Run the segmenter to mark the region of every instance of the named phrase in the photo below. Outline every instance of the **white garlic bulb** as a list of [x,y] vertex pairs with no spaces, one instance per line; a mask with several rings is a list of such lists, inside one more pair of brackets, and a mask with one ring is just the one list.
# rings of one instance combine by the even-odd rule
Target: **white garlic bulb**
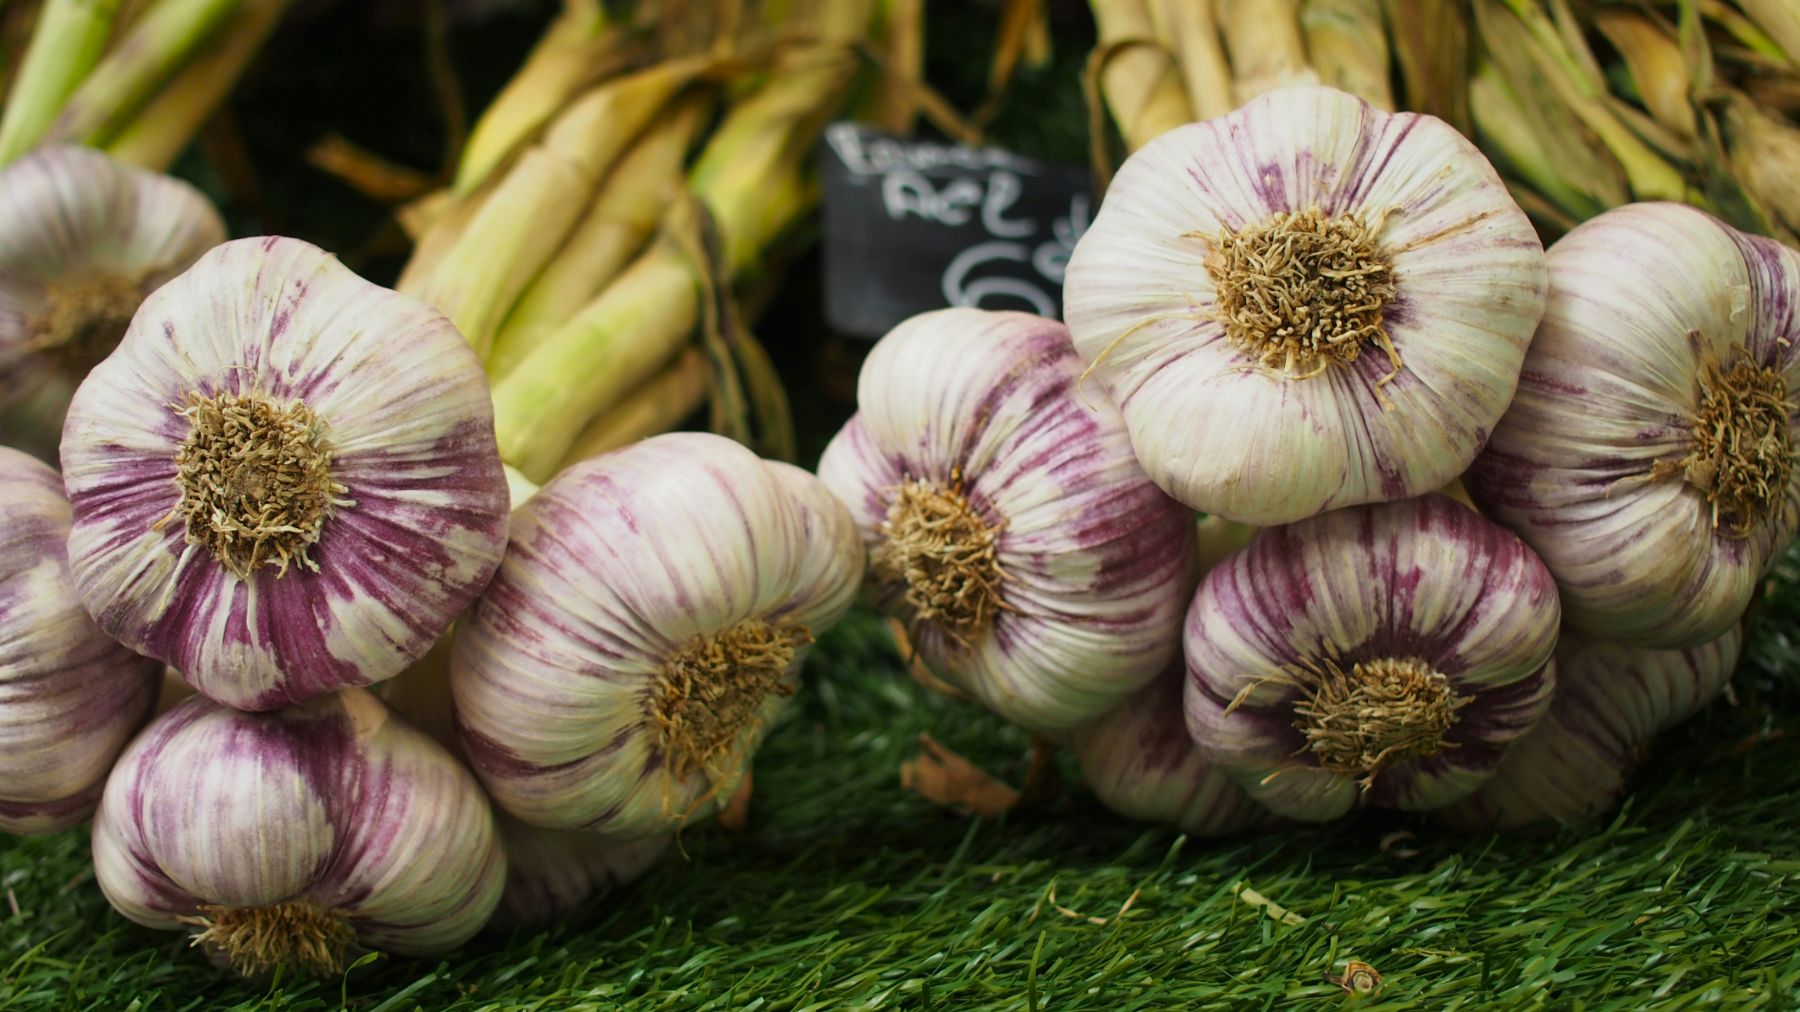
[[62,448],[65,481],[75,515],[68,552],[81,599],[107,632],[134,649],[170,663],[210,698],[241,708],[267,709],[392,676],[424,652],[486,583],[504,550],[508,500],[484,374],[467,344],[443,316],[421,302],[365,282],[318,248],[297,240],[271,237],[226,242],[146,300],[116,352],[89,374],[70,407]]
[[1138,457],[1155,483],[1192,508],[1255,526],[1289,522],[1342,506],[1414,497],[1442,486],[1466,469],[1512,397],[1523,356],[1543,308],[1546,283],[1543,247],[1483,154],[1445,122],[1423,114],[1382,112],[1348,94],[1315,85],[1272,91],[1224,117],[1167,131],[1125,161],[1067,266],[1064,312],[1077,349],[1121,409]]
[[1079,726],[1069,733],[1069,746],[1078,759],[1084,780],[1106,806],[1127,817],[1175,825],[1188,834],[1205,837],[1229,835],[1273,820],[1268,812],[1227,776],[1211,766],[1189,736],[1184,719],[1182,699],[1186,668],[1178,663],[1102,716]]
[[1207,573],[1188,613],[1185,643],[1189,680],[1185,696],[1188,730],[1204,755],[1265,806],[1289,818],[1325,822],[1361,805],[1423,810],[1440,807],[1474,791],[1494,770],[1509,746],[1539,721],[1552,698],[1559,608],[1551,575],[1518,538],[1442,494],[1348,509],[1259,532],[1249,545]]
[[1711,642],[1687,649],[1649,649],[1590,639],[1565,629],[1557,645],[1557,693],[1545,718],[1506,753],[1493,777],[1475,793],[1438,813],[1449,824],[1469,830],[1507,829],[1538,822],[1565,822],[1601,814],[1612,808],[1623,791],[1628,776],[1646,753],[1655,734],[1694,715],[1722,691],[1736,665],[1744,637],[1736,625]]
[[1066,729],[1104,712],[1155,676],[1177,651],[1181,616],[1196,578],[1195,525],[1191,514],[1152,486],[1137,463],[1117,411],[1099,390],[1079,393],[1080,363],[1061,324],[1025,314],[949,308],[916,316],[895,328],[871,350],[858,381],[858,412],[833,440],[820,461],[819,475],[850,509],[870,550],[869,591],[882,609],[906,621],[910,638],[932,671],[1010,721],[1040,732]]
[[110,904],[127,918],[152,928],[192,932],[213,957],[250,976],[281,967],[340,974],[357,948],[411,955],[447,952],[475,935],[496,909],[506,876],[494,815],[473,776],[434,740],[398,720],[367,690],[349,689],[272,713],[237,712],[196,695],[158,718],[125,750],[107,783],[92,835],[96,877]]
[[1800,256],[1771,240],[1746,235],[1684,204],[1652,203],[1615,208],[1575,228],[1551,247],[1551,295],[1515,400],[1467,479],[1481,508],[1531,544],[1558,580],[1569,625],[1589,636],[1647,647],[1689,647],[1713,640],[1741,619],[1764,572],[1790,546],[1800,522],[1800,469],[1793,465],[1800,438]]
[[554,478],[516,511],[506,561],[457,632],[451,666],[454,703],[463,749],[498,805],[526,822],[548,828],[582,828],[619,837],[662,835],[709,814],[730,798],[762,738],[797,685],[798,668],[812,640],[846,612],[862,575],[863,550],[848,515],[816,478],[790,465],[764,461],[730,439],[679,432],[652,438],[574,466]]
[[155,703],[161,665],[134,654],[106,636],[83,609],[69,573],[66,552],[70,513],[59,476],[48,466],[15,450],[0,446],[0,622],[0,832],[44,834],[85,821],[97,803],[107,772],[130,736],[147,720]]
[[36,149],[0,171],[0,441],[54,463],[69,400],[87,372],[114,349],[144,297],[226,237],[221,217],[195,188],[173,178],[118,163],[90,148],[53,146]]

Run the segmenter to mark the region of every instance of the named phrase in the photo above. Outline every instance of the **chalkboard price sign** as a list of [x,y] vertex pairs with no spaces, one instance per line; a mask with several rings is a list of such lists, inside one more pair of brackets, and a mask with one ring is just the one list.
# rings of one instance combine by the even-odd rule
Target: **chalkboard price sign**
[[1019,310],[1059,317],[1061,284],[1067,259],[1090,217],[1089,178],[1085,168],[1037,161],[1000,149],[903,139],[852,123],[834,123],[824,135],[824,252],[826,317],[833,328],[847,335],[875,340],[908,316],[949,305]]

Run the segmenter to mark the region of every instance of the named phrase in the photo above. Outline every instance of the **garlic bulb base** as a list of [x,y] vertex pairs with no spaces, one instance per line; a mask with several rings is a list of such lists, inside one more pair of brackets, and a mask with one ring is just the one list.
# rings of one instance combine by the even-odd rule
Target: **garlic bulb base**
[[1697,408],[1692,419],[1692,446],[1682,458],[1655,461],[1647,479],[1653,481],[1679,478],[1698,489],[1710,504],[1712,529],[1733,540],[1746,540],[1782,503],[1792,470],[1793,450],[1790,444],[1789,421],[1794,411],[1783,376],[1777,370],[1758,364],[1741,343],[1731,349],[1731,368],[1727,371],[1710,345],[1695,333],[1689,336],[1698,360]]
[[1472,701],[1472,697],[1455,693],[1447,677],[1419,658],[1380,658],[1355,663],[1345,672],[1333,658],[1294,677],[1304,697],[1294,703],[1295,724],[1322,769],[1355,778],[1366,789],[1387,766],[1437,754],[1446,746],[1444,736],[1455,723],[1457,711]]
[[76,382],[116,348],[144,296],[140,282],[117,274],[103,272],[46,284],[43,310],[26,321],[31,341],[46,358]]
[[332,478],[330,449],[320,420],[302,400],[282,405],[260,394],[191,393],[179,414],[188,420],[189,433],[174,457],[181,498],[176,510],[184,520],[189,542],[203,546],[223,565],[242,580],[261,566],[276,566],[278,577],[286,574],[291,564],[318,571],[307,550],[318,541],[326,519],[338,507],[354,504],[343,497],[347,487]]
[[913,622],[932,622],[964,646],[985,634],[997,612],[1005,607],[1002,586],[1004,578],[996,553],[997,531],[969,504],[957,475],[949,485],[916,479],[899,485],[880,530],[883,538],[870,550],[870,568],[878,581],[904,589],[902,598]]
[[279,969],[303,969],[321,976],[335,976],[345,971],[345,955],[355,940],[355,933],[344,912],[324,908],[306,900],[294,900],[250,908],[201,903],[198,914],[178,917],[176,921],[196,927],[191,944],[219,958],[244,977],[255,977]]
[[1383,310],[1398,295],[1391,260],[1377,242],[1386,213],[1372,223],[1352,214],[1325,215],[1316,207],[1298,213],[1278,212],[1263,221],[1234,230],[1224,225],[1216,237],[1197,236],[1209,248],[1204,267],[1214,284],[1218,302],[1216,314],[1230,343],[1254,357],[1260,365],[1299,380],[1315,376],[1333,365],[1353,362],[1367,344],[1379,345],[1397,373],[1401,360],[1383,325]]
[[687,643],[665,664],[664,675],[648,700],[649,716],[659,732],[659,745],[668,759],[668,777],[676,784],[699,772],[708,776],[716,785],[736,782],[742,770],[719,770],[716,763],[732,754],[743,733],[757,729],[766,701],[772,696],[790,696],[796,689],[786,678],[800,649],[812,642],[811,632],[801,625],[768,623],[758,619],[746,619],[711,637],[697,637]]

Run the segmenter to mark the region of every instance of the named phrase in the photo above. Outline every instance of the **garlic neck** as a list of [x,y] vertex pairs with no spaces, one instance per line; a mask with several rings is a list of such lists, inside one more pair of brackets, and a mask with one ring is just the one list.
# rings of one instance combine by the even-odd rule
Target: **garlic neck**
[[1710,343],[1697,334],[1689,335],[1701,363],[1695,412],[1691,419],[1692,443],[1688,454],[1677,460],[1657,461],[1649,475],[1652,480],[1679,478],[1700,491],[1711,506],[1713,528],[1734,541],[1747,538],[1761,522],[1771,516],[1786,493],[1793,462],[1789,420],[1794,409],[1783,376],[1777,370],[1757,364],[1742,345],[1734,347],[1729,368],[1719,360]]
[[45,308],[28,322],[34,345],[62,371],[73,377],[83,377],[97,364],[111,354],[126,331],[145,295],[138,282],[113,274],[104,273],[50,283],[46,290]]
[[345,953],[356,938],[345,912],[328,909],[302,899],[255,907],[233,907],[209,904],[199,905],[198,914],[177,919],[198,928],[191,943],[222,954],[236,972],[250,978],[279,968],[301,968],[326,977],[343,973]]
[[784,680],[798,650],[812,639],[809,629],[799,624],[770,624],[759,619],[746,619],[718,634],[692,639],[667,660],[647,704],[650,718],[657,728],[671,779],[679,783],[698,771],[718,780],[733,772],[716,768],[719,761],[731,754],[741,735],[758,723],[763,702],[771,695],[790,695],[794,688]]
[[1294,705],[1295,725],[1321,768],[1357,779],[1367,788],[1382,770],[1411,759],[1434,754],[1448,746],[1443,737],[1454,724],[1457,713],[1471,698],[1457,695],[1446,677],[1418,658],[1385,658],[1355,663],[1346,671],[1331,659],[1298,679],[1303,697]]
[[1197,236],[1210,248],[1204,266],[1213,283],[1217,299],[1215,311],[1229,342],[1264,366],[1298,379],[1316,375],[1331,366],[1355,361],[1365,345],[1375,344],[1386,353],[1396,374],[1402,364],[1383,326],[1383,312],[1398,294],[1391,261],[1377,239],[1385,217],[1372,223],[1353,215],[1327,215],[1315,208],[1301,212],[1282,212],[1235,231],[1226,226],[1215,236]]
[[1002,592],[1004,576],[997,558],[998,528],[985,522],[962,492],[958,478],[948,485],[922,480],[911,480],[900,485],[881,528],[881,539],[869,555],[872,572],[884,583],[904,588],[904,599],[915,620],[934,624],[966,648],[987,631],[997,613],[1005,608]]
[[334,508],[352,504],[341,496],[347,489],[331,477],[331,450],[320,421],[302,401],[281,405],[258,393],[201,395],[193,392],[179,412],[189,422],[190,432],[175,456],[181,499],[172,515],[184,521],[189,542],[205,546],[224,565],[242,579],[261,566],[276,566],[282,576],[293,563],[317,569],[307,554]]

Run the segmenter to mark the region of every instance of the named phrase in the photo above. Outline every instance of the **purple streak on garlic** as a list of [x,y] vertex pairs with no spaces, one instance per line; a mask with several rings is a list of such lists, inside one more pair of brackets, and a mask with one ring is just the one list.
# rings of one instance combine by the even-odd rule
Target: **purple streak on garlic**
[[507,856],[507,881],[501,904],[495,915],[494,926],[507,928],[548,923],[577,910],[590,901],[639,878],[657,864],[669,850],[674,838],[669,834],[621,840],[579,830],[554,830],[535,827],[502,814],[499,819]]
[[565,470],[516,511],[506,561],[457,632],[451,670],[456,717],[465,753],[499,805],[529,824],[558,829],[583,828],[620,837],[662,835],[708,814],[729,799],[763,736],[797,686],[799,666],[813,638],[835,623],[849,607],[861,577],[864,552],[848,515],[818,480],[791,465],[763,461],[730,439],[682,432],[656,437]]
[[1556,650],[1558,683],[1555,697],[1545,719],[1507,752],[1494,776],[1472,795],[1442,810],[1438,816],[1455,827],[1471,830],[1508,829],[1539,822],[1566,822],[1605,813],[1617,803],[1628,777],[1658,733],[1694,715],[1722,691],[1736,665],[1742,644],[1741,627],[1735,626],[1713,641],[1686,649],[1648,649],[1590,639],[1565,628]]
[[1351,508],[1263,531],[1206,576],[1188,614],[1185,642],[1189,681],[1185,696],[1188,730],[1207,758],[1278,815],[1323,822],[1362,804],[1425,811],[1472,793],[1494,770],[1508,747],[1542,717],[1555,686],[1552,658],[1560,612],[1551,575],[1518,538],[1443,495]]
[[92,837],[97,881],[116,911],[145,927],[192,932],[213,957],[250,976],[280,966],[338,974],[357,948],[420,956],[456,948],[480,930],[500,900],[506,870],[494,815],[474,778],[440,745],[395,717],[367,690],[348,689],[273,713],[241,713],[196,695],[157,719],[126,749],[107,783]]
[[208,697],[242,709],[269,709],[392,676],[423,653],[488,580],[504,550],[508,501],[484,374],[466,343],[444,317],[421,302],[363,281],[322,250],[298,240],[270,237],[227,242],[147,299],[116,353],[91,372],[71,406],[61,453],[75,520],[69,547],[77,588],[103,628],[130,647],[171,663]]
[[1441,487],[1465,469],[1510,401],[1547,285],[1542,245],[1485,157],[1449,125],[1428,115],[1380,112],[1355,97],[1325,87],[1296,87],[1269,93],[1229,115],[1167,132],[1126,160],[1068,264],[1064,312],[1077,349],[1121,410],[1150,479],[1188,506],[1254,526],[1289,522],[1342,506],[1407,498]]
[[1179,662],[1105,714],[1074,729],[1068,739],[1090,789],[1112,810],[1131,818],[1173,825],[1190,834],[1207,837],[1228,835],[1271,821],[1269,813],[1228,777],[1211,766],[1186,732],[1182,703],[1185,669]]
[[1677,204],[1635,204],[1609,211],[1572,230],[1549,251],[1552,285],[1546,314],[1526,361],[1518,395],[1466,482],[1485,512],[1515,530],[1535,549],[1558,580],[1569,625],[1591,636],[1650,647],[1682,647],[1709,642],[1739,621],[1767,567],[1785,552],[1800,524],[1800,470],[1792,466],[1800,437],[1800,257],[1773,241],[1740,233],[1700,211]]
[[1082,397],[1077,388],[1081,365],[1061,324],[1024,314],[948,309],[915,316],[885,336],[869,355],[858,382],[858,413],[833,440],[820,462],[819,475],[849,507],[870,550],[869,589],[880,608],[903,619],[919,654],[939,677],[973,694],[1004,718],[1040,732],[1065,729],[1100,714],[1156,675],[1175,653],[1181,614],[1196,577],[1192,514],[1154,488],[1134,458],[1118,412],[1097,389]]
[[220,216],[196,189],[174,178],[117,163],[95,149],[52,146],[32,151],[0,172],[0,441],[54,463],[68,403],[83,376],[115,347],[143,298],[226,237]]
[[154,707],[161,665],[134,654],[106,636],[80,604],[69,571],[65,549],[71,516],[57,473],[44,464],[10,448],[0,449],[0,644],[0,833],[47,833],[74,825],[90,816],[115,757]]

